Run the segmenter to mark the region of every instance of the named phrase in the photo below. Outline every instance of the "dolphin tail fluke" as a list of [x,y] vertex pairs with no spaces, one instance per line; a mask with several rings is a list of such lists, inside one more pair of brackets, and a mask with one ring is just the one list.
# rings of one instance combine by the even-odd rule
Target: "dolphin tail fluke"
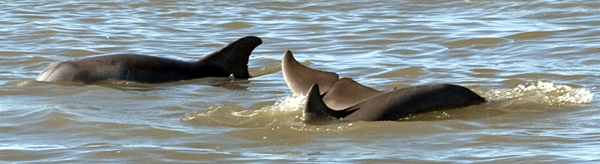
[[213,53],[209,55],[198,61],[199,64],[205,66],[216,67],[213,69],[223,71],[214,73],[223,74],[220,76],[228,76],[232,74],[236,78],[250,78],[248,71],[248,65],[249,57],[254,49],[261,44],[262,44],[262,40],[260,38],[253,36],[247,36],[232,42],[220,50]]
[[292,52],[288,50],[284,54],[282,62],[282,70],[285,82],[293,93],[294,94],[300,94],[305,95],[307,90],[309,90],[313,84],[317,84],[321,87],[323,92],[330,88],[337,80],[338,82],[339,77],[336,73],[317,70],[309,68],[299,63],[293,56]]
[[341,78],[328,89],[323,96],[323,100],[327,106],[335,110],[340,110],[348,108],[357,104],[369,98],[378,94],[383,93],[383,92],[374,89],[360,84],[352,79],[348,78]]
[[319,87],[318,84],[313,84],[308,92],[307,99],[303,113],[304,113],[304,122],[309,123],[317,123],[326,120],[335,119],[339,119],[348,115],[353,111],[339,111],[333,110],[326,105],[323,101],[319,91]]

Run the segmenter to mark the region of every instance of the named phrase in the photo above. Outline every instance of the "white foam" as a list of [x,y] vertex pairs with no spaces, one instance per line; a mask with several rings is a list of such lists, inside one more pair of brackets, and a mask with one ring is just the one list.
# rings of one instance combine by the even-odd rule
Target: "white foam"
[[593,94],[588,90],[581,88],[573,88],[569,86],[552,83],[552,82],[537,81],[532,83],[520,84],[512,89],[501,89],[491,90],[483,94],[490,100],[516,99],[520,100],[540,103],[544,103],[552,105],[560,105],[579,104],[590,103],[593,98]]
[[287,122],[293,124],[302,122],[302,110],[307,96],[296,96],[294,97],[287,97],[269,106],[266,106],[256,110],[252,110],[232,104],[226,104],[214,107],[211,107],[186,116],[182,118],[182,121],[191,121],[203,123],[216,122],[217,124],[231,126],[263,126],[278,122],[276,123]]
[[265,110],[277,112],[293,112],[302,110],[304,107],[306,99],[307,96],[299,95],[297,95],[293,97],[287,97],[277,102],[273,105],[266,109]]

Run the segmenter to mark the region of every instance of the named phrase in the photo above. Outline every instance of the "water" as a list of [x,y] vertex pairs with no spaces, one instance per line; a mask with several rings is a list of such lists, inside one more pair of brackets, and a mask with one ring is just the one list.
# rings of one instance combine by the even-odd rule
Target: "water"
[[[600,2],[539,0],[517,1],[502,0],[498,1],[376,1],[365,3],[350,1],[326,2],[270,1],[257,2],[211,1],[33,1],[0,2],[0,130],[0,161],[11,163],[204,163],[212,162],[233,163],[484,163],[600,163],[600,107],[593,95],[597,95],[600,82],[600,29]],[[379,90],[384,90],[433,83],[451,83],[466,86],[491,101],[482,105],[415,115],[397,121],[340,123],[316,126],[303,124],[301,110],[304,97],[293,97],[284,82],[280,69],[281,55],[288,49],[293,51],[297,59],[313,68],[337,73]],[[217,50],[229,42],[247,35],[260,36],[264,43],[255,50],[249,64],[252,79],[209,78],[163,84],[142,84],[124,81],[107,81],[92,85],[37,82],[35,78],[49,63],[94,55],[122,53],[137,53],[191,61]]]

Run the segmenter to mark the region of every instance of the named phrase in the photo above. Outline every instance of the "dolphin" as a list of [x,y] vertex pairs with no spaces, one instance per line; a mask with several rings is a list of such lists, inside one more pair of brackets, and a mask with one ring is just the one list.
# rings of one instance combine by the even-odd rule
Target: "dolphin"
[[111,79],[134,81],[144,83],[160,83],[192,79],[206,77],[223,77],[250,78],[248,71],[248,63],[249,57],[254,49],[263,42],[260,38],[253,36],[247,36],[234,41],[218,51],[208,55],[197,61],[191,62],[158,57],[134,54],[121,54],[97,56],[54,63],[43,70],[36,79],[38,81],[65,81],[89,83]]
[[292,93],[298,95],[307,95],[307,100],[304,109],[304,121],[308,123],[319,123],[325,120],[336,119],[347,121],[374,121],[397,120],[410,114],[451,108],[455,108],[478,104],[485,102],[485,99],[467,88],[461,86],[450,84],[433,84],[410,87],[388,91],[379,91],[369,87],[364,86],[349,78],[340,78],[336,73],[317,70],[309,68],[299,63],[293,56],[292,52],[288,50],[283,56],[282,65],[282,70],[285,81]]

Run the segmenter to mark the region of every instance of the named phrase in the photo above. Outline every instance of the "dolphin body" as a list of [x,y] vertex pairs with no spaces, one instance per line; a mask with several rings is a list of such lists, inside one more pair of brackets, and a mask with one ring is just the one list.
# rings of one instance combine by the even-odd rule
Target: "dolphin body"
[[43,71],[36,79],[38,81],[65,81],[89,83],[111,79],[134,81],[144,83],[160,83],[199,78],[206,77],[228,77],[232,76],[236,78],[250,78],[248,71],[248,63],[249,57],[255,48],[263,42],[260,38],[253,36],[247,36],[232,42],[220,50],[206,56],[198,61],[192,62],[143,55],[131,54],[119,54],[98,56],[54,63],[47,67]]
[[304,121],[308,123],[318,123],[333,118],[348,121],[372,121],[395,120],[408,116],[410,114],[450,108],[455,108],[482,103],[486,100],[465,87],[449,84],[435,84],[410,87],[384,92],[380,91],[364,86],[349,78],[341,78],[335,73],[311,69],[299,63],[293,56],[292,52],[288,50],[283,56],[282,65],[283,74],[287,85],[294,94],[308,95],[304,111]]

